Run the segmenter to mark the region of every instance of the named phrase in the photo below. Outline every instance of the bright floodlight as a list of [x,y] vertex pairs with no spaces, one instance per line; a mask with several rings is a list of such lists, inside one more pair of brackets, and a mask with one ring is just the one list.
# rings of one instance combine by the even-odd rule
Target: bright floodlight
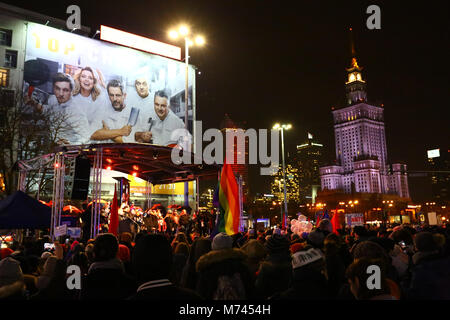
[[278,123],[276,123],[273,127],[273,129],[279,129],[280,128],[280,124]]
[[188,46],[193,46],[194,44],[195,43],[191,40],[188,40],[187,42]]
[[205,40],[203,36],[197,36],[195,40],[196,44],[200,46],[204,45],[205,44]]
[[169,31],[169,37],[173,39],[177,39],[179,35],[177,31],[173,30]]
[[288,130],[292,128],[292,125],[290,124],[288,124],[286,128]]
[[187,26],[183,25],[181,26],[180,26],[178,31],[181,36],[187,36],[189,34],[189,30]]

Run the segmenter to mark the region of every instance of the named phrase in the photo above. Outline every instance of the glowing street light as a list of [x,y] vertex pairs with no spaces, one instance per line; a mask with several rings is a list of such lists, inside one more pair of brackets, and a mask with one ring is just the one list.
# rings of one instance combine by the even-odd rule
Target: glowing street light
[[[190,32],[189,27],[185,25],[180,25],[177,30],[174,29],[169,31],[169,37],[174,40],[180,38],[178,37],[183,37],[185,42],[185,129],[188,130],[188,115],[189,91],[188,84],[189,62],[189,46],[193,46],[194,43],[189,36]],[[188,182],[185,182],[184,187],[184,195],[185,193],[184,202],[185,206],[189,206],[189,201]],[[205,41],[204,37],[197,35],[195,38],[195,43],[200,46],[204,45]],[[198,188],[198,186],[195,187]]]
[[196,37],[195,40],[196,45],[201,46],[203,46],[205,43],[205,39],[204,37],[199,35],[199,36]]
[[292,124],[282,124],[276,123],[273,127],[274,130],[279,130],[281,131],[282,151],[282,168],[283,172],[284,188],[284,203],[285,211],[283,216],[282,214],[282,227],[284,230],[287,226],[286,219],[288,214],[287,201],[286,181],[285,170],[285,166],[284,145],[284,130],[288,130],[292,128]]

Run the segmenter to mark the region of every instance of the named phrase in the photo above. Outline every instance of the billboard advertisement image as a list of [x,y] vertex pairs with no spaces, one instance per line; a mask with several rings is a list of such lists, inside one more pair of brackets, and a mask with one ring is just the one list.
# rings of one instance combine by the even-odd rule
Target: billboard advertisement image
[[[48,114],[61,121],[53,121],[54,127],[47,128],[56,136],[57,143],[61,145],[76,145],[98,143],[148,143],[166,146],[173,146],[192,134],[185,131],[185,63],[175,60],[102,41],[92,39],[38,24],[28,23],[24,75],[24,102],[28,113]],[[195,107],[192,103],[195,92],[195,69],[189,65],[189,77],[188,128],[192,128]],[[61,124],[59,128],[55,128],[57,123]]]

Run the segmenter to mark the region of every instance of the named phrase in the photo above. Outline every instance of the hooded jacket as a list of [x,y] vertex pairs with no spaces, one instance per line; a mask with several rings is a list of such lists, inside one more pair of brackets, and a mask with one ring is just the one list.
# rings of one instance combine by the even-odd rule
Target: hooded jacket
[[238,249],[231,249],[214,250],[204,255],[197,261],[196,268],[198,274],[197,291],[203,298],[211,300],[241,300],[253,297],[253,287],[251,274],[247,266],[245,261],[247,257],[245,253]]

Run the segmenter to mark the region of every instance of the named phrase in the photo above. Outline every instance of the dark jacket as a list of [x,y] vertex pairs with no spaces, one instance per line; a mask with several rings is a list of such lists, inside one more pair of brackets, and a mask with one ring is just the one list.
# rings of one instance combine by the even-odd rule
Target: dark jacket
[[208,239],[198,239],[193,242],[190,253],[181,275],[180,284],[183,288],[187,288],[195,291],[197,284],[197,279],[196,264],[200,257],[206,253],[210,252],[211,248],[211,241]]
[[450,300],[450,257],[443,257],[437,252],[423,253],[419,252],[413,256],[414,266],[412,269],[411,281],[409,286],[406,291],[407,299]]
[[274,299],[289,300],[325,300],[330,298],[327,280],[324,275],[317,271],[307,267],[302,267],[294,270],[292,286],[289,289],[282,293],[274,296]]
[[172,258],[173,258],[172,270],[171,271],[170,279],[175,285],[180,286],[182,273],[187,261],[187,259],[186,255],[182,254],[173,254]]
[[223,249],[221,250],[214,250],[204,255],[197,261],[196,268],[198,274],[197,291],[204,299],[225,300],[239,300],[253,298],[253,287],[251,274],[245,262],[247,257],[244,252],[238,249]]
[[327,252],[325,256],[326,263],[326,267],[328,279],[328,283],[331,297],[337,297],[340,289],[346,282],[345,274],[346,268],[344,261],[341,256],[338,252]]
[[96,262],[92,264],[82,284],[81,295],[81,300],[117,300],[124,299],[132,295],[136,290],[136,285],[135,281],[124,273],[124,269],[122,263],[117,259],[101,262]]
[[256,297],[260,299],[266,299],[277,293],[286,291],[290,286],[292,279],[292,269],[291,258],[289,254],[285,254],[281,255],[270,255],[266,260],[262,262],[257,277],[255,285]]
[[158,280],[152,281],[142,284],[134,295],[130,296],[128,300],[201,300],[201,298],[198,294],[191,290],[177,287],[168,280],[167,279]]

